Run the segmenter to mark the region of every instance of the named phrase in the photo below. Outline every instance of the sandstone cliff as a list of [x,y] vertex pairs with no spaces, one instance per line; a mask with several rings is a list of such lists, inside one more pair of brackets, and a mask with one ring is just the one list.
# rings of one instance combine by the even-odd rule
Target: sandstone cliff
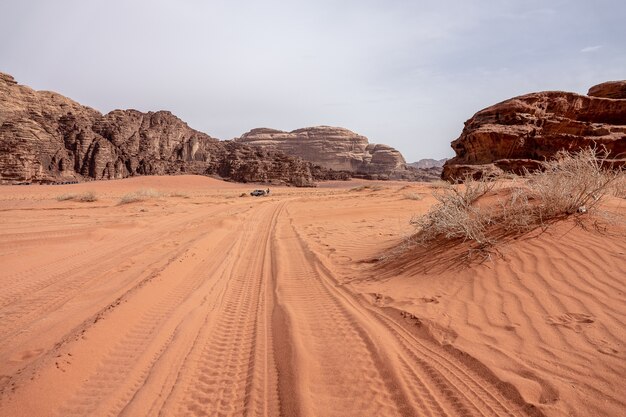
[[444,158],[439,160],[428,158],[424,159],[420,159],[418,162],[409,163],[406,165],[421,169],[440,168],[442,168],[444,164],[447,160],[449,158]]
[[184,173],[212,175],[243,182],[253,181],[285,183],[301,186],[312,185],[311,164],[273,149],[262,149],[228,141],[222,142],[192,128],[169,112],[164,111],[143,113],[135,110],[116,110],[104,115],[93,109],[81,105],[56,93],[44,91],[35,91],[25,86],[18,85],[10,75],[0,73],[0,182],[50,182],[121,178],[137,175],[158,175]]
[[520,172],[525,168],[532,169],[538,167],[538,162],[552,157],[560,150],[574,151],[591,146],[604,146],[610,152],[610,156],[617,164],[626,161],[626,100],[622,90],[626,82],[612,82],[593,87],[589,90],[596,98],[567,92],[544,92],[528,94],[510,99],[480,111],[467,121],[461,136],[451,143],[456,155],[445,163],[442,178],[453,181],[469,174],[476,177],[496,171]]
[[607,82],[591,87],[588,92],[587,96],[617,99],[626,99],[626,80],[622,81],[611,81]]
[[265,128],[253,129],[235,140],[236,142],[279,150],[289,155],[297,156],[323,168],[347,173],[351,176],[379,179],[418,179],[414,177],[425,173],[407,168],[406,163],[400,152],[390,146],[379,144],[370,144],[366,137],[343,128],[324,126],[299,129],[289,132]]

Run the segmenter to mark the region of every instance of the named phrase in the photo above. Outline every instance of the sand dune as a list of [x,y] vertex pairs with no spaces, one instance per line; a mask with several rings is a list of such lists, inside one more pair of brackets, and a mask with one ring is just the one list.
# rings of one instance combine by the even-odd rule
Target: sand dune
[[[619,391],[624,372],[624,286],[626,246],[622,231],[600,232],[564,223],[542,234],[506,244],[502,257],[477,265],[446,263],[444,268],[425,268],[429,263],[390,258],[388,262],[372,262],[398,245],[411,230],[408,220],[432,203],[430,186],[367,182],[329,183],[314,189],[273,188],[270,198],[238,197],[256,187],[227,183],[203,177],[149,177],[75,185],[0,187],[0,385],[0,416],[229,416],[234,415],[295,416],[437,416],[618,415],[626,408]],[[121,197],[142,187],[159,191],[154,197],[128,204],[119,204]],[[57,201],[58,194],[93,191],[99,199],[95,202]],[[614,202],[613,211],[624,212],[620,201]],[[407,198],[407,193],[419,194],[423,199]]]

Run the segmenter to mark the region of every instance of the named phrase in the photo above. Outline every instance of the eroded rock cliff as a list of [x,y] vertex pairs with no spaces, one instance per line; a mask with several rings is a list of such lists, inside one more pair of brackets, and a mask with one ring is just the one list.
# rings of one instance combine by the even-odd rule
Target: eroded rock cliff
[[261,149],[228,141],[222,142],[191,128],[183,121],[166,111],[144,113],[134,110],[115,110],[105,115],[56,93],[44,91],[35,91],[19,84],[9,75],[0,73],[0,182],[50,182],[121,178],[137,175],[158,175],[184,173],[221,176],[227,179],[244,182],[255,181],[284,183],[302,186],[312,185],[311,164],[273,149]]
[[408,169],[405,161],[400,152],[389,146],[381,144],[371,144],[366,137],[344,128],[323,126],[298,129],[290,132],[264,128],[253,129],[235,140],[237,142],[266,148],[279,150],[293,156],[297,156],[323,168],[349,173],[350,176],[360,176],[377,179],[409,179],[421,172]]
[[589,96],[606,98],[619,99],[626,99],[626,80],[621,81],[611,81],[599,84],[590,88],[587,94]]
[[538,166],[538,162],[552,157],[560,150],[574,151],[591,146],[605,147],[614,163],[622,163],[626,158],[626,101],[619,91],[624,82],[610,82],[592,88],[589,92],[603,97],[592,97],[566,92],[544,92],[528,94],[510,99],[480,111],[467,121],[461,136],[451,143],[456,155],[445,163],[442,178],[449,180],[457,180],[468,174],[477,177],[492,172],[503,171],[520,172],[525,168],[532,169]]

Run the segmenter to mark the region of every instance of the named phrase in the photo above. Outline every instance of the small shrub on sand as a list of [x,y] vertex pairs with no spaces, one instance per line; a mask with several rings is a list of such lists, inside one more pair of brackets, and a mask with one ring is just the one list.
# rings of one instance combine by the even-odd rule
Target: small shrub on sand
[[76,196],[76,200],[82,202],[92,202],[97,201],[97,197],[95,193],[91,191],[88,191],[83,193]]
[[538,216],[549,219],[574,214],[582,209],[586,211],[594,208],[605,196],[611,192],[613,184],[623,178],[624,172],[620,170],[602,168],[607,158],[606,151],[599,151],[589,148],[574,154],[566,152],[560,152],[555,159],[544,163],[542,170],[529,175],[529,179],[527,184],[529,197],[538,201]]
[[482,250],[494,244],[503,233],[521,233],[545,226],[548,222],[563,219],[569,216],[587,213],[595,209],[606,195],[614,194],[624,180],[624,170],[607,169],[606,152],[593,149],[586,149],[576,153],[560,152],[553,160],[544,162],[542,169],[508,182],[501,182],[500,193],[481,203],[480,199],[493,189],[497,180],[502,178],[474,180],[467,178],[463,184],[442,186],[433,193],[438,202],[427,214],[413,219],[411,223],[419,230],[413,238],[424,245],[439,239],[473,241]]
[[71,194],[67,193],[66,194],[62,194],[56,197],[56,200],[59,201],[66,201],[75,199],[76,195],[75,194]]
[[123,195],[119,203],[120,204],[125,204],[142,201],[155,198],[159,198],[163,196],[163,194],[153,189],[141,189],[137,191]]
[[413,200],[418,201],[422,200],[424,196],[422,195],[424,194],[416,193],[408,193],[404,195],[405,199]]
[[426,243],[442,237],[446,239],[455,239],[472,240],[483,246],[490,242],[485,231],[491,220],[489,214],[474,204],[478,199],[492,189],[495,183],[487,180],[474,180],[468,177],[462,185],[441,184],[433,194],[438,203],[425,215],[414,218],[411,222],[419,231],[417,237],[419,242]]
[[435,189],[448,188],[449,184],[447,181],[442,180],[438,179],[433,181],[428,184],[429,188]]
[[357,192],[369,190],[372,191],[379,191],[384,189],[386,188],[380,185],[360,185],[362,186],[354,187],[348,191]]
[[70,200],[82,202],[92,202],[97,201],[97,195],[92,191],[87,191],[80,194],[74,194],[68,193],[60,195],[56,197],[57,201],[66,201]]
[[173,192],[168,195],[171,197],[175,197],[187,199],[191,198],[190,195],[184,192],[176,191],[178,192]]

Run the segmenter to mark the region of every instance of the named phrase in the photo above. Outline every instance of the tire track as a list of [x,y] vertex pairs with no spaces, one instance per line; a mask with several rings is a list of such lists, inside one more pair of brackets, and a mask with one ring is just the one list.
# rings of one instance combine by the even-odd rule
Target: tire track
[[[177,330],[176,326],[166,326],[166,322],[173,317],[175,312],[190,296],[202,286],[210,282],[216,271],[225,263],[230,261],[229,251],[236,243],[233,235],[228,235],[217,245],[226,248],[221,258],[205,258],[186,276],[176,285],[165,293],[139,316],[101,361],[94,373],[69,402],[58,411],[59,416],[111,415],[116,416],[122,411],[148,376],[151,369],[174,339]],[[204,293],[207,297],[215,290],[216,284],[214,281]]]
[[271,273],[268,252],[269,237],[281,207],[273,205],[261,208],[249,221],[249,228],[241,238],[243,243],[235,256],[239,260],[226,279],[227,285],[221,303],[210,324],[196,342],[196,347],[188,359],[194,372],[190,375],[181,376],[179,392],[172,396],[168,409],[177,409],[172,415],[216,416],[275,415],[278,409],[277,378],[272,361],[272,345],[269,327],[269,320],[267,279]]
[[[395,321],[372,306],[361,304],[350,294],[336,286],[332,274],[308,248],[293,226],[285,224],[281,229],[280,242],[290,238],[296,241],[290,244],[288,269],[280,276],[283,282],[298,275],[295,270],[306,270],[293,292],[293,313],[301,322],[312,316],[319,322],[332,303],[350,314],[350,325],[354,328],[361,328],[361,338],[368,334],[371,339],[380,341],[369,352],[371,356],[378,354],[380,358],[376,364],[378,368],[388,366],[388,387],[401,387],[400,398],[412,407],[413,412],[432,415],[485,416],[522,416],[530,414],[538,414],[524,403],[520,404],[519,398],[508,398],[498,387],[462,362],[439,345],[416,337]],[[345,332],[338,315],[330,315],[328,324],[330,328],[334,322],[339,333]],[[343,415],[355,415],[355,402],[351,404],[352,409],[346,409]],[[302,314],[296,310],[309,304],[311,308]],[[355,364],[354,369],[368,369],[366,365]],[[346,369],[346,379],[350,379],[350,369]],[[344,348],[350,346],[346,342],[337,346]],[[358,339],[357,334],[351,334],[350,340]],[[306,290],[301,293],[300,286],[305,286]],[[382,415],[382,410],[377,410],[376,415]],[[299,261],[297,256],[293,252],[300,252]],[[370,414],[361,410],[356,410],[361,413]],[[398,409],[395,415],[404,410]]]
[[[28,323],[36,320],[59,307],[79,291],[109,276],[120,272],[120,254],[127,260],[137,256],[154,246],[159,246],[171,236],[181,230],[194,230],[204,215],[191,218],[179,218],[171,219],[161,226],[166,228],[166,233],[152,229],[141,231],[125,239],[123,246],[115,241],[83,251],[82,254],[91,253],[98,253],[97,257],[80,257],[81,253],[73,254],[69,261],[65,258],[53,264],[51,269],[43,266],[26,274],[22,274],[7,278],[12,284],[3,292],[4,296],[0,303],[0,336],[0,351],[16,333],[28,328]],[[186,238],[188,245],[198,238],[197,231],[193,236]],[[158,258],[155,264],[149,264],[144,267],[148,271],[159,262]],[[39,278],[28,278],[36,275],[39,270]]]

